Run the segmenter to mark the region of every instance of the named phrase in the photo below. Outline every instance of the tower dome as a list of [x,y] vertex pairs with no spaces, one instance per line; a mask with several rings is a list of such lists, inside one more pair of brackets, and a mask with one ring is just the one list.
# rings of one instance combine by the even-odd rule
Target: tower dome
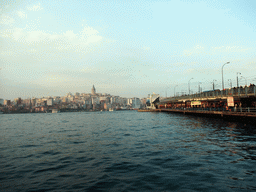
[[91,93],[92,95],[96,95],[96,90],[94,86],[94,84],[91,90]]

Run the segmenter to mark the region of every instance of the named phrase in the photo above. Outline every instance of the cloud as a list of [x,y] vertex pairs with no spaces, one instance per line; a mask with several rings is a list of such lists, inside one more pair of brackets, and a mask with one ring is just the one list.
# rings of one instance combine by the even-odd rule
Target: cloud
[[213,46],[212,51],[217,53],[222,52],[228,53],[241,52],[245,52],[249,50],[249,48],[243,48],[239,46],[220,46],[218,47],[214,47]]
[[75,49],[74,48],[74,46],[86,47],[87,46],[94,43],[100,42],[103,38],[104,37],[100,36],[98,31],[90,27],[87,27],[80,32],[76,34],[71,30],[69,30],[61,34],[46,32],[39,30],[27,31],[26,29],[20,28],[12,28],[10,29],[0,30],[0,37],[7,38],[16,41],[20,43],[27,44],[39,45],[40,44],[44,45],[48,45],[59,50]]
[[145,51],[150,51],[152,49],[150,47],[144,46],[142,49]]
[[68,79],[63,77],[59,75],[51,74],[52,75],[48,75],[44,80],[48,83],[57,83],[64,82],[68,81]]
[[33,11],[38,11],[43,9],[40,4],[40,2],[38,5],[34,5],[34,6],[27,7],[28,10]]
[[0,16],[0,24],[6,25],[10,25],[14,24],[15,20],[11,17],[5,14],[4,14]]
[[88,41],[86,42],[88,43],[92,43],[97,42],[102,40],[102,37],[98,35],[99,33],[99,32],[91,27],[87,26],[85,27],[84,27],[82,31],[81,31],[79,35],[80,35],[81,39]]
[[21,11],[17,11],[17,15],[21,18],[23,19],[27,18],[27,14],[24,13],[26,12]]
[[197,45],[191,49],[187,50],[184,50],[183,53],[184,56],[191,56],[199,54],[204,54],[205,52],[205,48],[199,45]]
[[13,52],[11,51],[4,51],[0,52],[1,55],[6,56],[12,56],[13,54]]

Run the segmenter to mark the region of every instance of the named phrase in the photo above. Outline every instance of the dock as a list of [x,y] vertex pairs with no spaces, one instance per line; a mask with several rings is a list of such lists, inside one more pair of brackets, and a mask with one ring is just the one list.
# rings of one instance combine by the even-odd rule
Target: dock
[[184,109],[186,108],[182,109],[141,109],[137,111],[140,112],[158,112],[177,113],[187,115],[202,116],[206,116],[210,117],[226,119],[230,120],[241,121],[245,123],[256,123],[256,112],[247,112],[251,110],[249,109],[238,109],[240,110],[236,112],[232,111],[219,111],[211,110],[213,111],[205,110],[194,110],[193,108],[189,109]]

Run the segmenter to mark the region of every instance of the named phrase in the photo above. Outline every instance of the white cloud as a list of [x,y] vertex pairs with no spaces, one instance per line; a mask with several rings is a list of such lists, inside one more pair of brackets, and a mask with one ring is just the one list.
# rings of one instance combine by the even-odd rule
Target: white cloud
[[0,52],[1,55],[6,56],[12,56],[13,54],[13,52],[11,51],[2,51],[4,52]]
[[71,40],[73,40],[78,37],[76,36],[78,35],[74,34],[74,32],[72,30],[69,30],[64,33],[63,34],[64,36]]
[[102,40],[102,37],[98,35],[99,32],[91,27],[87,26],[80,32],[80,38],[84,40],[85,40],[86,44],[97,42]]
[[12,25],[15,21],[14,19],[7,15],[4,14],[0,16],[0,24],[8,25]]
[[72,45],[78,45],[85,46],[89,44],[98,42],[102,40],[103,38],[102,36],[98,35],[99,32],[90,27],[87,27],[91,30],[84,30],[77,34],[76,35],[73,31],[69,30],[61,34],[51,33],[47,33],[43,31],[38,30],[30,31],[20,28],[14,28],[10,29],[0,30],[0,36],[7,38],[13,39],[14,40],[25,44],[38,43],[49,44],[58,41],[58,46],[68,45],[69,48]]
[[88,36],[97,35],[99,32],[91,27],[88,26],[84,27],[84,28],[81,32],[82,35]]
[[21,18],[23,19],[27,18],[27,14],[26,16],[25,12],[21,11],[17,11],[17,15]]
[[0,36],[6,38],[12,39],[16,41],[19,41],[24,35],[24,33],[22,29],[18,28],[14,28],[12,29],[0,30]]
[[38,11],[43,9],[40,4],[39,2],[39,5],[35,5],[33,6],[27,7],[28,10],[33,11]]
[[237,52],[245,52],[249,50],[249,48],[243,48],[239,46],[221,46],[219,47],[213,47],[212,50],[213,52],[217,53],[226,52],[224,53],[228,52],[230,53]]
[[26,33],[25,31],[22,32],[25,32],[26,37],[26,41],[30,43],[35,42],[43,41],[49,39],[49,35],[50,36],[52,35],[45,33],[41,31],[31,31]]
[[36,49],[30,49],[29,52],[34,53],[38,52],[37,51]]
[[188,50],[184,50],[184,55],[187,56],[191,56],[197,54],[204,54],[205,53],[204,49],[205,51],[205,48],[199,45],[197,45],[193,48]]
[[48,75],[45,79],[44,77],[44,81],[46,81],[48,83],[55,83],[66,82],[68,80],[65,76],[65,78],[59,75],[55,75],[52,74]]
[[145,51],[150,51],[152,49],[150,47],[144,46],[143,49]]

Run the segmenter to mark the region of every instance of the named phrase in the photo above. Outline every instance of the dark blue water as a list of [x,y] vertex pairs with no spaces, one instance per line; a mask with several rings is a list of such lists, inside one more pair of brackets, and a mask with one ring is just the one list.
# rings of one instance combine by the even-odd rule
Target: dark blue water
[[256,191],[256,132],[255,127],[233,122],[207,118],[164,113],[140,113],[136,111],[118,111],[114,112],[93,112],[46,114],[5,114],[0,116],[0,191],[7,191]]

